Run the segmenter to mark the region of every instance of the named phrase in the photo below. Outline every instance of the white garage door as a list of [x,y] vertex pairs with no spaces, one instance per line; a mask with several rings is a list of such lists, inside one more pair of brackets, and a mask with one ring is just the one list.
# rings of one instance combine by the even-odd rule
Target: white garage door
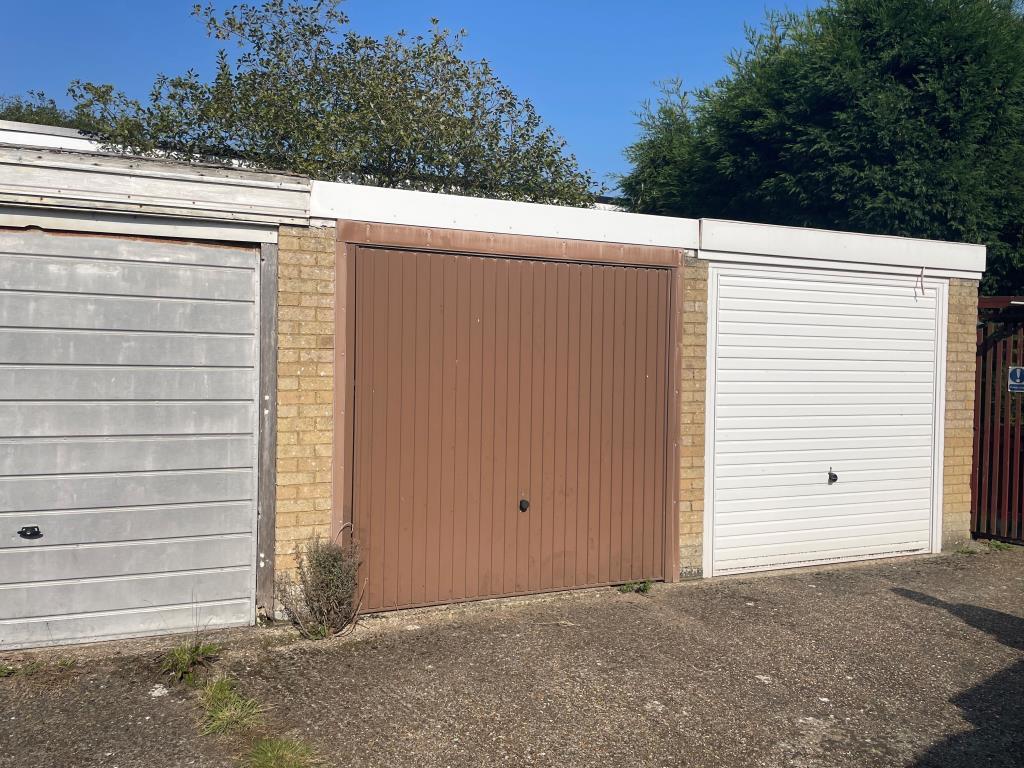
[[92,236],[0,231],[0,649],[247,623],[253,620],[257,356],[257,252],[247,249]]
[[929,551],[931,544],[936,397],[941,287],[929,281],[786,269],[725,267],[712,269],[713,389],[712,573],[717,574]]

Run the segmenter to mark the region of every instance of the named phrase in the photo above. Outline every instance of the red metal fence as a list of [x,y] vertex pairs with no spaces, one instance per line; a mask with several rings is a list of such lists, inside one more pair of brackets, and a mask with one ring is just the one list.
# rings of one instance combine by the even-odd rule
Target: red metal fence
[[972,489],[972,532],[976,537],[991,538],[1024,543],[1024,429],[1021,424],[1024,393],[1009,391],[1009,371],[1012,366],[1024,366],[1024,297],[986,297],[979,300],[979,310]]

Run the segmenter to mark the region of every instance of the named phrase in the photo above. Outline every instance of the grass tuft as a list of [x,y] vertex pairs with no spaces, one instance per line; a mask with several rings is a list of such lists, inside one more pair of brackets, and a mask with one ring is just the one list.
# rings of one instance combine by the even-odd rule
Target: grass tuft
[[618,587],[618,591],[625,594],[633,593],[642,594],[646,594],[649,592],[653,582],[648,579],[641,581],[633,581],[622,584]]
[[1013,549],[1014,545],[1003,541],[992,539],[988,539],[986,543],[989,549],[995,551],[1004,551]]
[[202,728],[203,735],[230,733],[249,730],[261,724],[264,708],[254,699],[243,696],[237,692],[235,681],[225,675],[207,683],[200,691],[199,697],[205,712]]
[[4,678],[18,676],[29,676],[41,671],[44,669],[44,664],[40,661],[32,661],[24,663],[20,666],[6,663],[0,663],[0,678]]
[[164,655],[161,666],[161,671],[173,677],[178,681],[194,682],[195,673],[198,668],[207,667],[218,658],[221,649],[219,645],[206,641],[197,635],[189,638],[173,648]]
[[280,738],[264,738],[254,744],[245,762],[246,768],[312,768],[320,763],[314,752],[308,745],[293,740]]

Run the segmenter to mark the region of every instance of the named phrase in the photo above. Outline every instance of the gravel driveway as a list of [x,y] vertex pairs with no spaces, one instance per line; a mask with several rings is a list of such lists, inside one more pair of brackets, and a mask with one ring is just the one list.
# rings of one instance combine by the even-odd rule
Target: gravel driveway
[[[536,766],[1024,766],[1024,547],[1012,551],[897,560],[656,587],[646,597],[605,590],[404,613],[368,619],[353,637],[323,643],[291,642],[280,630],[227,633],[228,650],[219,664],[239,677],[246,691],[267,705],[273,730],[312,743],[331,766],[433,767]],[[197,735],[193,700],[184,688],[152,697],[158,678],[153,658],[169,641],[99,646],[74,652],[79,662],[69,670],[54,662],[68,650],[27,655],[44,663],[42,671],[0,680],[0,766],[233,766],[237,745]]]

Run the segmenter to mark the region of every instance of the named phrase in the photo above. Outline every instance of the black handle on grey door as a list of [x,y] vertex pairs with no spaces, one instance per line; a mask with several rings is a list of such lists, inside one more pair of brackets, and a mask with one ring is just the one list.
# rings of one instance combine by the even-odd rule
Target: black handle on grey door
[[27,539],[35,539],[40,538],[43,536],[42,532],[38,526],[25,526],[18,530],[17,532],[20,537]]

